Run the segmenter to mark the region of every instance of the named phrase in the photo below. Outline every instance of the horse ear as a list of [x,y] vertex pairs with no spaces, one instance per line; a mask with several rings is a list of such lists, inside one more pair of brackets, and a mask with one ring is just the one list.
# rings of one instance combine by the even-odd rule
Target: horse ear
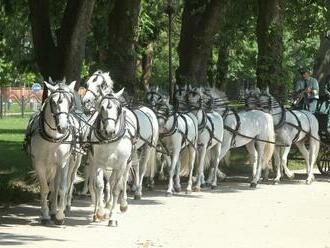
[[56,91],[56,87],[49,83],[45,81],[44,82],[44,83],[49,91],[52,93],[52,92]]
[[74,92],[74,88],[75,88],[76,81],[72,81],[74,82],[71,82],[69,86],[68,86],[71,92]]
[[177,91],[179,88],[179,87],[176,83],[175,88]]
[[51,77],[49,75],[49,79],[48,80],[50,84],[55,85]]
[[249,93],[249,89],[247,87],[245,90],[245,94],[248,95]]
[[155,90],[158,94],[159,90],[159,86],[157,85],[155,89]]
[[188,90],[192,90],[192,87],[189,83],[188,88]]
[[65,84],[66,84],[66,77],[63,77],[62,83]]
[[267,86],[265,90],[265,94],[270,95],[269,88],[269,86]]
[[256,88],[256,92],[259,94],[261,94],[261,92],[259,88],[257,86]]
[[121,97],[123,93],[125,88],[122,88],[121,90],[116,93],[113,93],[113,96],[117,97],[115,98],[120,98]]

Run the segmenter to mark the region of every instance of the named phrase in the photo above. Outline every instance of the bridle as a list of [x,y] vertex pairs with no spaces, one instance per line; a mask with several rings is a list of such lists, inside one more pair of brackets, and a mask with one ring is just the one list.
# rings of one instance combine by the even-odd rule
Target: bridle
[[[122,104],[119,99],[118,99],[114,96],[111,94],[110,94],[103,96],[103,97],[100,102],[100,106],[101,105],[103,101],[108,100],[108,103],[107,108],[111,108],[111,103],[112,101],[116,101],[118,103],[117,108],[117,116],[119,117],[121,115],[122,109]],[[103,118],[102,114],[100,113],[101,118],[100,119],[101,122],[104,123],[109,120],[114,121],[114,122],[116,126],[119,119],[119,118],[116,119],[112,117],[109,117]]]
[[[160,103],[163,97],[161,94],[155,91],[150,91],[146,93],[146,97],[148,102],[153,106],[155,107],[156,105]],[[149,100],[149,95],[150,97],[151,100]]]
[[[44,122],[51,130],[55,131],[59,131],[58,128],[58,116],[62,114],[66,115],[68,118],[74,107],[74,98],[73,93],[66,91],[63,89],[59,88],[50,94],[46,100],[43,108],[42,113],[43,118],[42,118]],[[52,101],[52,99],[55,94],[59,94],[59,102],[54,104],[62,103],[63,99],[63,97],[66,98],[69,104],[69,108],[68,112],[62,111],[57,111]],[[47,121],[45,117],[45,107],[47,104],[48,102],[49,104],[51,113],[55,121],[56,125],[56,127],[55,128],[50,125]]]

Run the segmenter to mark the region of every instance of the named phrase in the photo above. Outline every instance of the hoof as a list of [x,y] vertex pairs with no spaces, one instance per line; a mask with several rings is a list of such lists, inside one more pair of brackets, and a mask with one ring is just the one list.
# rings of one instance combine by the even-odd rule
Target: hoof
[[192,194],[192,190],[190,188],[189,190],[187,189],[185,193],[188,194]]
[[273,183],[274,185],[278,185],[280,182],[280,180],[275,179]]
[[211,185],[211,184],[207,182],[204,184],[202,184],[202,187],[210,187]]
[[256,188],[257,186],[257,184],[253,182],[250,184],[250,188]]
[[123,213],[127,211],[128,209],[128,205],[124,205],[126,206],[120,206],[120,211]]
[[211,185],[211,190],[213,190],[217,189],[217,186],[213,185]]
[[48,226],[52,224],[51,220],[49,219],[41,219],[41,225]]
[[201,184],[201,188],[205,188],[208,187],[206,183],[202,183],[204,184]]
[[291,174],[287,175],[287,176],[289,180],[293,180],[295,178],[295,174],[293,173],[290,175]]
[[55,219],[54,222],[56,225],[63,225],[64,223],[64,219]]
[[165,195],[166,197],[170,197],[174,194],[171,192],[166,192]]
[[306,180],[306,184],[309,185],[314,181],[314,178],[311,178]]
[[182,187],[176,187],[174,188],[176,193],[180,193],[182,189],[180,188]]
[[134,200],[141,200],[141,195],[134,195]]
[[105,208],[110,209],[111,209],[112,205],[112,204],[108,202],[108,204],[107,202]]
[[109,220],[108,225],[110,227],[117,227],[118,225],[118,221],[114,220]]
[[101,214],[97,213],[96,216],[96,220],[94,221],[104,221],[106,218],[106,214],[102,214],[101,212]]
[[201,187],[197,186],[195,187],[194,188],[194,192],[200,192],[201,191]]

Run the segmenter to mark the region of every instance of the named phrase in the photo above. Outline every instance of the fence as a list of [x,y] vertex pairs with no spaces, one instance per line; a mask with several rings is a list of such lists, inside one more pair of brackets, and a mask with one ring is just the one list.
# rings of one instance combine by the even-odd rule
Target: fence
[[41,105],[43,90],[40,90],[34,93],[31,88],[23,87],[0,87],[0,118],[12,116],[19,116],[23,117],[27,115],[31,115],[34,112],[38,111]]

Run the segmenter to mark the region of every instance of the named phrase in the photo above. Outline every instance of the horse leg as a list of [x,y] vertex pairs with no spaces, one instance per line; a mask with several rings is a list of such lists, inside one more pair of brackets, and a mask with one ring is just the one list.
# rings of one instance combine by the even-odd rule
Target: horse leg
[[88,186],[91,197],[91,203],[94,204],[96,203],[95,185],[95,180],[97,169],[95,167],[94,163],[92,163],[88,166],[90,166],[89,170],[89,174],[88,178],[89,178],[88,182]]
[[257,160],[257,168],[255,178],[253,178],[251,183],[251,187],[256,187],[256,186],[260,180],[261,176],[263,161],[264,161],[263,156],[264,158],[264,152],[266,144],[263,142],[258,142],[256,143],[257,149],[257,155],[258,153]]
[[180,157],[177,162],[175,170],[174,185],[175,192],[181,192],[180,176],[181,166],[181,162]]
[[100,168],[98,168],[96,174],[96,178],[95,182],[96,192],[95,197],[96,195],[95,210],[93,219],[96,220],[101,220],[101,221],[105,219],[105,213],[103,199],[104,201],[104,170]]
[[[251,188],[255,188],[256,187],[261,176],[261,172],[263,159],[263,152],[265,145],[260,142],[255,144],[256,143],[255,142],[251,142],[247,144],[246,147],[250,155],[250,160],[253,164],[253,169],[252,178],[250,186]],[[257,146],[257,150],[255,146],[255,145]]]
[[109,210],[111,209],[111,205],[112,197],[111,193],[110,180],[111,172],[107,171],[104,171],[105,187],[105,193],[106,193],[105,197],[105,201],[106,205],[105,208]]
[[156,160],[156,152],[155,148],[152,148],[151,152],[150,153],[150,157],[148,163],[150,164],[151,162],[150,169],[149,182],[148,187],[151,191],[154,187],[155,182],[154,181],[155,172]]
[[134,177],[133,182],[134,180],[133,187],[131,188],[134,193],[138,190],[140,178],[140,165],[139,167],[140,163],[139,157],[136,150],[132,156],[132,160],[134,161],[133,166],[134,170],[135,174],[134,172]]
[[122,191],[120,195],[121,195],[120,202],[120,211],[122,212],[126,212],[128,208],[127,195],[127,182],[131,165],[131,162],[127,163],[129,164],[125,163],[126,164],[127,164],[126,168],[122,177]]
[[55,224],[59,225],[63,225],[65,216],[64,211],[66,206],[66,202],[67,198],[66,198],[68,187],[68,170],[69,164],[66,162],[64,162],[59,169],[59,182],[58,193],[59,199],[58,210],[55,217]]
[[275,146],[274,153],[274,160],[276,171],[276,178],[274,179],[274,183],[277,184],[280,182],[281,174],[281,157],[280,159],[281,153],[281,147],[277,146]]
[[220,162],[221,158],[220,156],[221,152],[221,143],[219,143],[212,148],[212,153],[211,153],[213,158],[212,159],[212,163],[213,163],[212,167],[214,168],[213,171],[214,175],[213,176],[213,180],[211,186],[212,189],[215,189],[217,186],[217,182],[218,166]]
[[[246,146],[247,151],[249,152],[250,160],[250,161],[253,165],[252,180],[256,177],[257,171],[258,155],[258,153],[255,147],[255,143],[253,142],[249,142]],[[252,187],[252,182],[251,185]]]
[[316,163],[318,152],[319,154],[319,148],[320,144],[319,141],[315,140],[312,138],[310,138],[309,153],[309,163],[310,167],[308,172],[307,170],[308,176],[306,182],[307,184],[311,184],[311,183],[315,178],[313,172],[313,168],[315,163]]
[[168,190],[167,188],[166,196],[171,196],[173,194],[174,190],[173,183],[174,185],[173,179],[175,171],[179,157],[180,149],[180,147],[176,147],[178,148],[174,151],[173,152],[172,156],[171,161],[167,161],[170,162],[169,177]]
[[90,172],[91,167],[89,164],[88,158],[85,166],[84,169],[84,178],[85,176],[84,184],[83,188],[81,192],[82,195],[87,195],[88,191],[88,186],[89,178],[91,173]]
[[118,226],[118,220],[117,216],[116,207],[118,203],[119,196],[121,192],[123,189],[123,173],[122,171],[114,170],[110,178],[110,185],[113,198],[112,205],[110,212],[108,226],[114,227]]
[[190,146],[189,147],[189,173],[188,184],[186,189],[186,193],[189,194],[192,192],[192,179],[194,166],[195,162],[196,152],[196,147]]
[[70,164],[70,168],[72,168],[70,172],[69,177],[70,180],[68,186],[69,184],[68,196],[67,203],[65,211],[66,216],[67,215],[70,213],[71,209],[72,200],[74,187],[74,181],[76,177],[78,169],[81,163],[82,155],[78,154],[74,159],[73,157],[70,161],[73,163],[73,167],[71,163]]
[[143,182],[144,176],[146,172],[147,166],[148,160],[149,162],[151,148],[150,148],[148,144],[145,144],[143,148],[143,155],[141,156],[142,161],[140,161],[140,175],[139,177],[140,179],[137,185],[137,189],[136,189],[134,198],[137,199],[141,199],[142,193]]
[[56,199],[55,194],[55,177],[54,177],[49,181],[48,185],[50,194],[49,192],[49,196],[48,205],[49,206],[51,219],[53,219],[54,218],[57,211]]
[[195,191],[200,191],[202,182],[204,175],[204,163],[206,152],[206,148],[207,150],[206,144],[202,144],[199,148],[199,152],[198,159],[199,157],[198,166],[197,182],[195,187]]
[[284,172],[291,181],[294,177],[294,173],[293,173],[288,169],[287,164],[287,158],[291,148],[291,146],[287,147],[284,147],[281,159],[281,165],[283,166]]
[[35,167],[36,169],[40,185],[41,206],[41,223],[42,225],[46,225],[50,224],[50,220],[49,209],[47,202],[47,198],[49,193],[49,189],[47,181],[47,179],[45,171],[40,169],[42,165],[38,163]]

